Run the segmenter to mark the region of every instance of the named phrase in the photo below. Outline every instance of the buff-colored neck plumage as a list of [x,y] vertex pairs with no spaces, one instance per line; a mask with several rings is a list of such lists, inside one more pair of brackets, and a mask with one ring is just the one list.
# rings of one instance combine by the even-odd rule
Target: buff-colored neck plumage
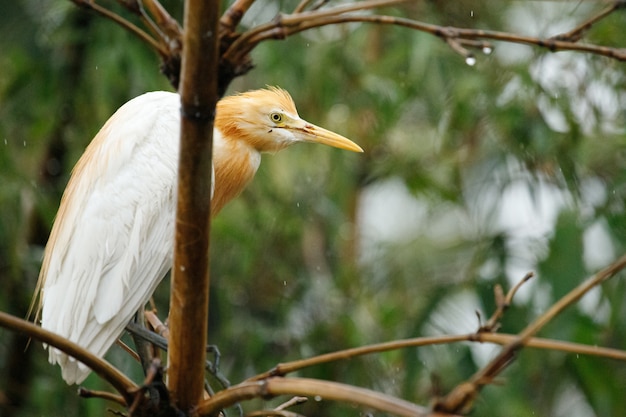
[[236,197],[253,178],[260,164],[260,152],[276,152],[290,145],[292,142],[277,140],[269,115],[273,112],[281,112],[286,113],[293,117],[297,117],[297,111],[294,103],[289,93],[281,89],[272,88],[253,91],[226,97],[218,103],[216,111],[214,138],[213,159],[214,163],[215,187],[212,203],[212,215],[216,215],[226,203]]

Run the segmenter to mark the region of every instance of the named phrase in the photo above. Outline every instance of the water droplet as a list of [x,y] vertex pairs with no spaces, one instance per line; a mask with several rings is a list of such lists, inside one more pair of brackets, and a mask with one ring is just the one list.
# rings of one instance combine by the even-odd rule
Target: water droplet
[[7,145],[8,145],[8,142],[6,138],[4,140],[4,144]]
[[474,12],[472,9],[470,12],[470,17],[474,17]]
[[490,55],[493,51],[493,49],[491,47],[485,46],[482,50],[485,55]]
[[318,402],[322,401],[322,397],[318,395],[317,394],[314,398],[315,401]]
[[470,66],[474,66],[476,63],[476,59],[475,57],[470,55],[471,56],[466,57],[466,61],[465,59],[466,64]]
[[179,266],[180,271],[185,271],[186,269],[186,267],[181,265],[180,268]]
[[26,147],[26,142],[24,139],[23,143],[23,147]]
[[285,286],[287,285],[286,280],[283,281],[283,282],[284,287]]

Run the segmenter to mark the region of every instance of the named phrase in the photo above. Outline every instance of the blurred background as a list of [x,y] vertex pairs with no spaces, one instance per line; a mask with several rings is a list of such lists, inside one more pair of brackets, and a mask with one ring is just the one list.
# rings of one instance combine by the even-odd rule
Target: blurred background
[[[341,349],[404,338],[474,331],[495,309],[493,291],[496,284],[509,288],[531,270],[537,277],[523,287],[503,319],[501,331],[515,334],[578,283],[622,254],[626,240],[626,65],[614,60],[572,52],[552,53],[526,46],[496,43],[492,51],[477,51],[473,66],[437,38],[403,28],[352,24],[312,30],[288,39],[263,43],[252,54],[256,68],[232,84],[229,93],[277,84],[291,92],[303,118],[353,139],[365,149],[364,155],[300,144],[276,155],[266,155],[254,182],[212,222],[210,342],[220,346],[222,372],[233,384],[280,363]],[[3,2],[0,18],[0,211],[0,309],[24,318],[34,289],[44,245],[72,166],[100,127],[120,105],[143,92],[171,88],[159,72],[157,56],[141,42],[111,22],[80,9],[67,0]],[[472,416],[624,416],[626,364],[600,358],[524,349],[497,386],[486,387],[477,401]],[[458,344],[403,350],[324,365],[298,373],[376,389],[423,405],[470,376],[499,351],[496,346]],[[99,399],[83,400],[61,380],[59,368],[49,365],[41,344],[0,328],[0,416],[105,416],[114,406]],[[604,7],[605,2],[430,1],[379,11],[436,24],[507,31],[534,36],[551,36],[567,30]],[[542,337],[626,349],[626,283],[622,274],[595,290],[541,331]],[[626,47],[626,15],[622,11],[602,21],[587,34],[584,42]],[[298,2],[259,0],[242,20],[244,28],[271,20],[279,10],[291,11]],[[367,411],[322,401],[293,408],[307,415],[361,415]],[[139,383],[143,379],[140,367],[116,346],[106,357]],[[170,284],[166,279],[155,295],[161,318],[166,318]],[[163,1],[174,17],[182,14],[182,1]],[[93,389],[111,389],[93,375],[83,385]],[[244,405],[245,410],[272,406],[280,401]]]

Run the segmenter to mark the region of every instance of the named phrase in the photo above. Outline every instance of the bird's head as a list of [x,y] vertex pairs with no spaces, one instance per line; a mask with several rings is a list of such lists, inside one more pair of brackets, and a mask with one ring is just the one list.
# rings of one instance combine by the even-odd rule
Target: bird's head
[[216,114],[215,125],[225,138],[235,138],[239,140],[243,140],[259,152],[276,152],[296,142],[306,142],[323,144],[342,149],[358,152],[363,152],[362,148],[347,138],[303,120],[299,117],[294,103],[289,93],[279,88],[267,88],[248,92],[226,97],[218,102]]

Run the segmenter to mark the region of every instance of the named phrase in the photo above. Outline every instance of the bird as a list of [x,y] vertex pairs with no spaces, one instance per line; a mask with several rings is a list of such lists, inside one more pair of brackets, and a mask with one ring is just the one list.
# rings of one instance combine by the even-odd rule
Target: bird
[[[110,117],[87,147],[73,169],[59,206],[45,250],[31,310],[35,310],[35,321],[40,321],[42,327],[75,343],[102,358],[122,333],[135,314],[148,300],[172,266],[180,127],[180,96],[175,92],[156,91],[143,94],[125,103]],[[274,153],[298,142],[317,143],[355,152],[363,152],[362,148],[347,138],[301,119],[289,92],[277,87],[269,87],[223,97],[216,105],[213,139],[213,172],[211,194],[211,216],[215,215],[250,183],[259,166],[262,153]],[[70,385],[82,383],[91,372],[88,367],[52,346],[47,346],[49,363],[60,365],[63,379]]]

